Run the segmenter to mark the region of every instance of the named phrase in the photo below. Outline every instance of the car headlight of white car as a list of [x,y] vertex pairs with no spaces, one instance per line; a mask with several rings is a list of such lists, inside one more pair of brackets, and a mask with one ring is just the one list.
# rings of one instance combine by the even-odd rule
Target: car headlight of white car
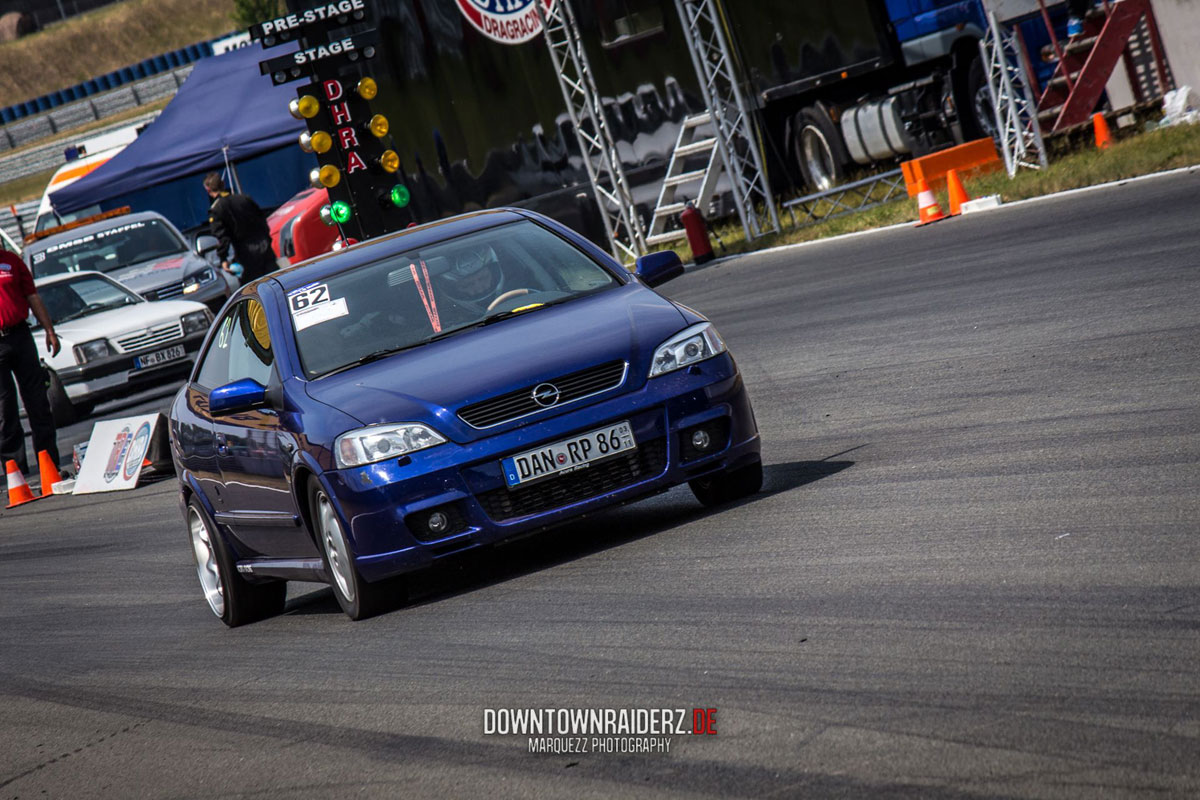
[[113,351],[106,339],[96,339],[74,346],[73,351],[77,363],[82,364],[109,356]]
[[183,315],[180,320],[184,336],[207,330],[211,322],[212,318],[211,314],[206,310],[202,310]]
[[691,326],[668,340],[658,347],[653,357],[649,377],[659,376],[707,359],[727,351],[727,347],[715,328],[711,323],[705,322]]
[[210,267],[186,277],[183,282],[183,293],[187,294],[195,292],[203,285],[210,283],[216,279],[216,273],[214,269]]
[[446,439],[428,426],[416,422],[386,425],[376,425],[349,431],[336,438],[334,446],[335,460],[339,468],[353,467],[399,457],[420,450],[444,443]]

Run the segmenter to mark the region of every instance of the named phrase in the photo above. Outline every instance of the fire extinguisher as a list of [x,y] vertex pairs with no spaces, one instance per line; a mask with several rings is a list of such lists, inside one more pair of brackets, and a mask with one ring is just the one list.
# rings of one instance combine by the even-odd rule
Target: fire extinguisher
[[680,214],[680,220],[685,231],[689,247],[693,255],[693,263],[697,265],[704,264],[714,259],[713,249],[709,240],[707,225],[702,214],[695,208],[693,202],[688,201],[684,210]]

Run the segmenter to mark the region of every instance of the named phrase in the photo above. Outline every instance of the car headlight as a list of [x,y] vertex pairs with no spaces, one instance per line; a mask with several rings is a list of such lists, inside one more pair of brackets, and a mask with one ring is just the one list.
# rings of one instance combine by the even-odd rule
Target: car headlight
[[185,336],[190,334],[207,330],[212,318],[210,313],[206,310],[202,310],[183,315],[180,319],[183,332]]
[[335,440],[334,449],[336,463],[339,468],[352,467],[398,457],[446,442],[445,438],[427,426],[416,423],[404,423],[393,425],[377,425],[354,430],[343,434]]
[[97,339],[74,346],[73,351],[77,363],[82,364],[111,355],[112,351],[106,339]]
[[211,268],[206,268],[185,278],[183,282],[183,293],[187,294],[195,292],[203,285],[213,281],[216,277],[216,272]]
[[649,377],[655,377],[707,359],[726,351],[727,347],[712,324],[705,322],[690,327],[660,345],[654,353]]

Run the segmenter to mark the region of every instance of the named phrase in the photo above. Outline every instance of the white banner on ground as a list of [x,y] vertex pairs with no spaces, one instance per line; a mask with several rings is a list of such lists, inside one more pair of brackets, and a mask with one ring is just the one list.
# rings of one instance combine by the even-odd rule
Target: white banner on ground
[[83,494],[135,488],[157,426],[166,424],[162,414],[151,415],[95,422],[83,462],[80,467],[73,494]]

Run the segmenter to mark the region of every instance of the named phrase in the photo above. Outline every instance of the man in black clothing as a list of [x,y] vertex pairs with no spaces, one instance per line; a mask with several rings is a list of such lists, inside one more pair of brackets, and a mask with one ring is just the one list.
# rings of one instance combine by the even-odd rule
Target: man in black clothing
[[205,189],[213,200],[210,210],[209,221],[212,233],[219,241],[218,253],[223,270],[229,270],[231,248],[236,259],[243,267],[242,282],[247,283],[277,269],[276,256],[271,245],[269,229],[265,216],[254,201],[247,194],[230,194],[218,172],[208,173],[204,181]]

